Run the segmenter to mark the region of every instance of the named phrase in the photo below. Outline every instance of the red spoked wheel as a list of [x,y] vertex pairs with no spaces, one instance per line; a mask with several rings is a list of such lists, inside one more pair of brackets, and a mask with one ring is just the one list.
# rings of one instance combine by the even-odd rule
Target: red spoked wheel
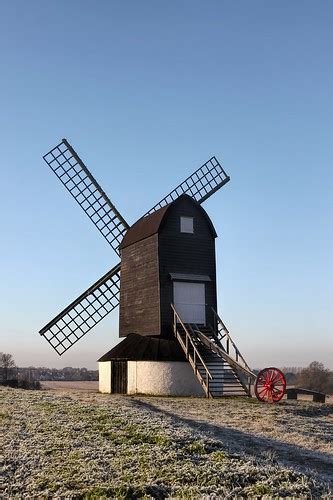
[[255,386],[255,392],[257,399],[261,401],[266,402],[274,403],[280,401],[284,395],[286,390],[286,380],[284,375],[281,370],[274,367],[270,367],[264,369],[260,371],[256,379]]

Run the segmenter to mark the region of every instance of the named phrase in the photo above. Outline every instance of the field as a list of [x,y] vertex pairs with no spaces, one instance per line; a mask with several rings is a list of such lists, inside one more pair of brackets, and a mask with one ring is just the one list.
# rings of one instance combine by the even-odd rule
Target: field
[[332,482],[333,459],[332,455],[333,405],[304,402],[283,402],[278,405],[260,404],[257,400],[235,399],[208,400],[204,399],[115,396],[97,394],[95,383],[76,384],[50,383],[43,391],[29,391],[1,388],[1,419],[4,430],[4,488],[1,498],[94,498],[107,497],[130,498],[202,497],[271,496],[289,496],[309,498],[330,498],[329,487]]

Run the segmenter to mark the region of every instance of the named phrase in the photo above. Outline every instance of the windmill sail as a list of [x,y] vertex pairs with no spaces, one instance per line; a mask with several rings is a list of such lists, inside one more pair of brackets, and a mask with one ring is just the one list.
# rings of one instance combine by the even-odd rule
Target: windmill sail
[[230,178],[226,173],[217,159],[214,156],[205,163],[194,172],[181,183],[144,215],[146,216],[177,199],[181,194],[187,194],[193,198],[201,204],[230,180]]
[[129,226],[97,182],[81,159],[65,138],[59,144],[42,157],[59,179],[99,230],[107,241],[119,255],[118,248],[123,237]]
[[[129,226],[117,210],[69,143],[64,138],[61,143],[43,157],[46,162],[101,232],[105,238],[115,251],[119,253],[118,248]],[[51,345],[60,356],[64,353],[115,308],[119,303],[120,277],[120,262],[82,294],[43,328],[39,332]],[[170,203],[182,194],[188,194],[200,203],[204,201],[229,181],[230,179],[218,161],[214,156],[187,178],[143,216],[148,215]]]
[[119,302],[120,278],[120,264],[118,264],[90,287],[43,328],[38,332],[46,339],[60,356],[66,351],[114,309],[118,306]]

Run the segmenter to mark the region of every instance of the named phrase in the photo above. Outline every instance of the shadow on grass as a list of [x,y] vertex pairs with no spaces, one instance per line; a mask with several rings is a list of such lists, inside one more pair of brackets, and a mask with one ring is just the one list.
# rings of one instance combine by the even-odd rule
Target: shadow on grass
[[220,441],[223,446],[231,453],[244,454],[250,456],[254,456],[262,461],[271,454],[278,463],[297,470],[308,475],[316,475],[322,480],[327,481],[333,484],[333,459],[332,455],[320,452],[309,450],[303,447],[287,443],[273,439],[256,435],[224,426],[196,420],[175,414],[171,411],[166,410],[154,405],[153,402],[148,402],[134,397],[131,401],[133,406],[165,416],[171,419],[172,423],[185,425],[198,432],[204,437]]

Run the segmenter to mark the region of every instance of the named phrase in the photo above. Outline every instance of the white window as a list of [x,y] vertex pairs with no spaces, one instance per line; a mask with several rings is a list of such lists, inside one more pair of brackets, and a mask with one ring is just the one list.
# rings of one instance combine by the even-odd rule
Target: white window
[[180,219],[180,231],[183,233],[192,233],[193,235],[193,217],[185,217],[181,216]]

